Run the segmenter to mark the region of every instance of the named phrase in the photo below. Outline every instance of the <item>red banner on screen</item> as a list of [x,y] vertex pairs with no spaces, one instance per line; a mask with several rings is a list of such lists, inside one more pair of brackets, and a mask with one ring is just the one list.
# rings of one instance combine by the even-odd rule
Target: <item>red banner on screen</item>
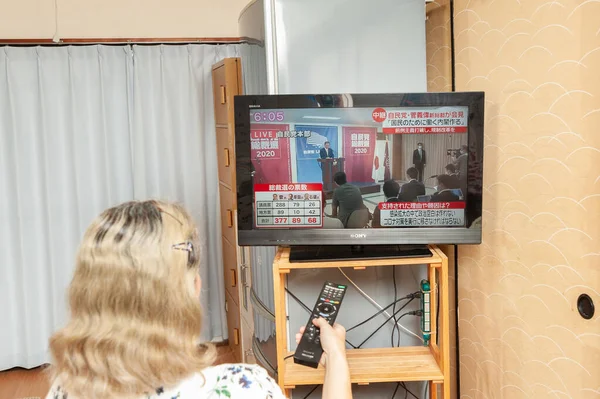
[[256,173],[254,179],[255,183],[266,183],[286,181],[291,181],[291,167],[290,144],[288,138],[277,137],[277,132],[289,130],[289,125],[285,124],[278,125],[274,124],[251,124],[251,158]]
[[383,127],[382,130],[384,134],[427,134],[458,133],[467,133],[468,129],[467,127],[424,127],[419,128],[409,127]]
[[378,204],[378,208],[381,210],[415,210],[438,209],[465,209],[466,205],[465,201],[454,201],[450,202],[383,202]]
[[348,182],[361,183],[369,183],[374,182],[372,175],[373,164],[374,160],[377,132],[376,128],[362,127],[343,127],[343,153],[345,160],[345,170]]
[[254,192],[268,192],[266,191],[280,192],[284,191],[288,192],[292,192],[317,191],[322,191],[322,183],[284,183],[280,184],[275,183],[271,184],[254,184]]

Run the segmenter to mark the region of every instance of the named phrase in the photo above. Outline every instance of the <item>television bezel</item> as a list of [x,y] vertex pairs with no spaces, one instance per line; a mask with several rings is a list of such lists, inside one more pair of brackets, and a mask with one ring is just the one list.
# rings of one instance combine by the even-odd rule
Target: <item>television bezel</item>
[[[483,194],[483,151],[485,94],[481,92],[450,92],[443,93],[344,94],[249,95],[236,96],[234,100],[235,128],[237,214],[238,244],[244,246],[302,245],[378,245],[401,244],[480,244],[482,239],[481,227]],[[370,108],[387,107],[441,107],[464,106],[468,107],[468,143],[470,156],[468,166],[467,196],[465,214],[472,227],[424,227],[344,229],[253,229],[254,211],[254,188],[250,202],[248,196],[248,182],[252,188],[253,167],[251,160],[251,128],[250,111],[260,109],[338,108],[366,107]]]

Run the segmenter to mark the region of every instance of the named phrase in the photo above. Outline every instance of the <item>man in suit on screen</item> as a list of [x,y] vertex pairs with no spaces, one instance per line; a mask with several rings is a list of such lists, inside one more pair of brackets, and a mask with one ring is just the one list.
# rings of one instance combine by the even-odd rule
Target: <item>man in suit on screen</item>
[[423,147],[423,143],[418,143],[417,148],[413,152],[413,164],[418,173],[418,178],[416,179],[420,182],[423,182],[424,176],[423,178],[424,169],[426,165],[426,152]]
[[[387,180],[383,185],[383,191],[385,199],[385,202],[400,202],[399,196],[400,186],[395,180]],[[373,213],[372,228],[381,228],[381,212],[378,206],[376,206]]]
[[426,194],[425,185],[421,182],[417,181],[418,173],[417,168],[411,167],[406,171],[409,181],[401,186],[400,193],[398,197],[401,202],[412,202],[416,201],[418,196],[424,195]]
[[321,159],[334,158],[334,153],[332,149],[330,147],[330,143],[331,142],[327,141],[324,143],[324,147],[320,149],[320,157]]
[[452,191],[452,187],[453,181],[450,176],[446,175],[437,175],[437,189],[438,191],[431,196],[430,202],[449,202],[458,201],[459,197]]

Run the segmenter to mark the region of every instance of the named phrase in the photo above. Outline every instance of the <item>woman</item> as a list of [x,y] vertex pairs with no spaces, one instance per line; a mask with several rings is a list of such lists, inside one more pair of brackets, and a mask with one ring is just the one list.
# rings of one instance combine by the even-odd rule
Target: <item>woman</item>
[[[177,205],[153,201],[123,203],[102,213],[87,230],[78,252],[75,271],[69,290],[70,321],[50,339],[50,349],[53,356],[53,384],[47,399],[164,398],[193,399],[242,398],[284,398],[281,390],[262,368],[252,365],[225,365],[210,367],[215,355],[213,347],[197,345],[202,321],[199,299],[201,284],[199,274],[198,239],[193,221],[185,210]],[[326,372],[324,398],[351,398],[348,367],[344,347],[345,331],[339,326],[333,328],[320,318],[316,323],[321,329],[321,339],[328,368],[336,369],[336,376]]]

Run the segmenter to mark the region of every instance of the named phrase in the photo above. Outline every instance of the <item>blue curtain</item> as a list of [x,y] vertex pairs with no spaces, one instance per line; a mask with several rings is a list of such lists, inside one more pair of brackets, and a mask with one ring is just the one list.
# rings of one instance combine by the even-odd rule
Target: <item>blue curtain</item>
[[320,156],[320,149],[323,148],[325,141],[329,141],[335,157],[340,157],[337,152],[338,144],[338,126],[333,126],[298,125],[294,125],[297,132],[302,132],[311,131],[310,137],[302,137],[296,138],[297,182],[306,183],[320,183],[322,180],[322,172],[317,160]]

